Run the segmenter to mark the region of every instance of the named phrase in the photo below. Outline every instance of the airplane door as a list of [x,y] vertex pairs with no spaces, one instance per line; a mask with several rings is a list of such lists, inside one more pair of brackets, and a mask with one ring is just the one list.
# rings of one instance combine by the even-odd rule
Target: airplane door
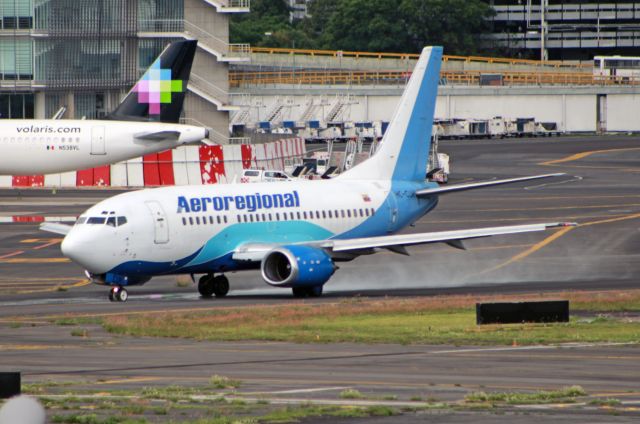
[[162,207],[158,202],[154,201],[148,201],[150,202],[145,202],[153,218],[154,224],[154,240],[155,244],[165,244],[169,242],[169,229],[168,224],[167,217]]
[[389,213],[389,219],[387,231],[390,233],[395,231],[397,227],[398,217],[398,211],[397,200],[393,192],[389,192],[386,201],[387,206]]
[[97,126],[92,128],[91,151],[91,155],[106,155],[105,136],[105,131],[104,126]]

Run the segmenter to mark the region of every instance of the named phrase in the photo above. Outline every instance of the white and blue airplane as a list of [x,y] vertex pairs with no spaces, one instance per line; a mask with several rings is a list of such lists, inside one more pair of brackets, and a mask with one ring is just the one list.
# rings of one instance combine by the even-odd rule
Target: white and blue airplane
[[399,106],[378,150],[372,157],[335,178],[326,180],[199,186],[175,186],[124,193],[100,202],[83,213],[73,227],[56,224],[42,224],[45,230],[66,234],[61,246],[63,254],[86,269],[87,276],[95,283],[111,286],[110,300],[127,300],[127,287],[145,283],[155,276],[180,274],[201,275],[197,289],[203,297],[224,296],[229,292],[228,272],[260,269],[264,281],[271,286],[291,288],[295,296],[321,296],[324,286],[337,269],[336,263],[385,249],[396,253],[407,254],[406,246],[442,242],[461,247],[461,240],[497,235],[537,231],[568,224],[549,223],[412,234],[395,234],[436,207],[439,194],[560,175],[552,174],[441,187],[424,180],[442,56],[442,47],[429,47],[424,49],[402,97]]

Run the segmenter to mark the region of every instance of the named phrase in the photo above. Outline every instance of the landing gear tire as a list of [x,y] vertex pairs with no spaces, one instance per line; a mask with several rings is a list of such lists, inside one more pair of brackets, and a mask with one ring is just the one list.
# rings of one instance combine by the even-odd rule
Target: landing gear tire
[[296,287],[292,288],[292,292],[294,297],[298,298],[313,297],[321,297],[323,292],[323,288],[322,284],[317,286],[305,287]]
[[307,289],[304,287],[293,287],[292,290],[293,296],[296,298],[303,298],[307,296]]
[[207,274],[203,276],[199,279],[198,286],[198,290],[200,294],[203,298],[211,298],[214,293],[214,279],[212,275]]
[[109,300],[111,301],[126,302],[128,298],[128,293],[126,289],[122,287],[114,287],[110,290],[109,295]]
[[211,274],[207,274],[199,279],[198,290],[202,297],[206,298],[210,298],[214,295],[217,297],[224,297],[228,294],[229,290],[229,282],[227,278],[223,275],[215,276],[215,277]]
[[323,286],[321,285],[317,285],[319,286],[313,286],[308,288],[308,296],[311,297],[321,297],[323,293]]
[[229,282],[227,278],[223,275],[219,275],[213,279],[213,293],[216,297],[220,297],[220,298],[224,297],[228,294],[229,290]]

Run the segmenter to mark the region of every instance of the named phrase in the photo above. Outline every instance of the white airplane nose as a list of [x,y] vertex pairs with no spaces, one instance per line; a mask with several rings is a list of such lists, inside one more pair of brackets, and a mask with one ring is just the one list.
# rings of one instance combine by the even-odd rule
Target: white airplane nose
[[98,256],[94,249],[91,242],[81,235],[72,231],[64,238],[61,244],[61,248],[63,255],[91,272],[99,272],[98,265],[96,262]]

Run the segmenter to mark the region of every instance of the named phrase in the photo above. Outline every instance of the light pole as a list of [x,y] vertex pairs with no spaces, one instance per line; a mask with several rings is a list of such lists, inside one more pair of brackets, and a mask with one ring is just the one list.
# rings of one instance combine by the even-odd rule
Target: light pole
[[546,47],[546,39],[548,30],[547,25],[546,16],[546,12],[548,5],[548,0],[541,0],[541,28],[540,32],[541,38],[541,50],[540,57],[541,61],[548,61],[548,53]]

